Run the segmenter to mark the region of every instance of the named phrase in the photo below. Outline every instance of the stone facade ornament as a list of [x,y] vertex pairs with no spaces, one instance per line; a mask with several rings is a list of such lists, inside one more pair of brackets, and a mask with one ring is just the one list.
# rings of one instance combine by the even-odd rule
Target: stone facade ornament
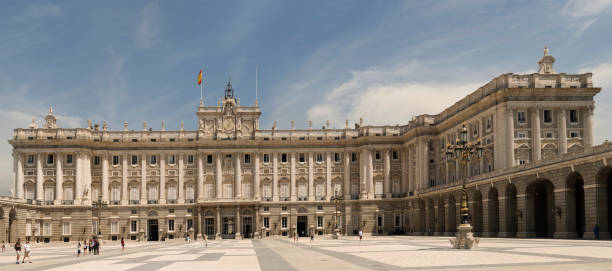
[[35,117],[33,117],[30,126],[29,124],[29,128],[33,129],[37,129],[38,128],[37,121]]
[[53,114],[53,110],[50,106],[48,115],[45,118],[45,128],[52,129],[57,128],[56,123],[56,119],[54,115]]
[[106,120],[104,120],[103,123],[103,131],[107,131],[108,127],[108,124]]
[[146,121],[143,121],[143,131],[146,131],[146,127],[147,125]]
[[91,130],[93,128],[92,123],[92,121],[88,119],[87,122],[87,129]]
[[553,67],[554,61],[555,63],[555,58],[549,55],[548,54],[549,51],[547,46],[544,49],[544,55],[538,62],[539,68],[538,73],[541,74],[556,74],[558,73],[554,71]]
[[165,122],[163,119],[161,122],[161,131],[165,131]]
[[128,131],[128,122],[126,121],[124,121],[123,127],[124,127],[123,131]]

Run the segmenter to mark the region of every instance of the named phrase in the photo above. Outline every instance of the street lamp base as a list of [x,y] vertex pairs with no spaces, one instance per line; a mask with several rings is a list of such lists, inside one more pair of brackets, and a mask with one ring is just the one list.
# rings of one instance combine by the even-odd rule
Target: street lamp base
[[334,233],[332,236],[333,239],[339,239],[341,234],[340,233],[340,229],[336,229],[335,228]]
[[456,238],[449,240],[453,248],[458,249],[470,249],[473,247],[477,247],[480,240],[479,238],[474,238],[472,231],[471,233],[472,227],[470,224],[460,224],[457,229]]

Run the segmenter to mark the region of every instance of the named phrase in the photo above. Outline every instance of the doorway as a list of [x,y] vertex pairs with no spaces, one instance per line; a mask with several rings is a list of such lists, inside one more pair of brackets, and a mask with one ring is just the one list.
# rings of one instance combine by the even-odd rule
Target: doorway
[[243,230],[243,236],[246,238],[250,238],[254,237],[252,235],[253,232],[252,227],[252,217],[248,216],[250,217],[243,217],[243,227],[242,232]]
[[149,219],[148,222],[148,236],[147,240],[150,241],[158,241],[159,239],[159,232],[158,220],[156,219]]
[[297,219],[297,228],[298,236],[303,237],[309,236],[308,235],[308,228],[307,230],[308,217],[306,216],[298,216]]

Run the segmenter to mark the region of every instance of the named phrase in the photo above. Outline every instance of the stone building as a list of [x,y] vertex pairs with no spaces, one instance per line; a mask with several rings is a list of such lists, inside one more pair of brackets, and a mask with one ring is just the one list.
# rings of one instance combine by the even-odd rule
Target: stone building
[[[179,130],[166,130],[164,122],[158,132],[148,128],[146,123],[136,132],[126,122],[122,131],[109,131],[106,122],[75,129],[58,128],[51,109],[43,127],[38,127],[35,121],[27,128],[16,128],[12,139],[15,180],[11,196],[0,198],[0,238],[13,241],[18,237],[42,241],[70,241],[97,234],[105,239],[160,240],[207,234],[209,238],[266,237],[333,233],[337,224],[341,234],[351,235],[362,229],[365,234],[453,235],[458,223],[461,182],[467,181],[471,220],[476,234],[484,236],[523,237],[539,236],[560,238],[593,237],[591,228],[598,224],[603,238],[607,238],[612,217],[611,174],[612,144],[593,146],[593,98],[601,89],[593,86],[590,73],[580,74],[556,73],[553,68],[554,59],[546,49],[537,73],[521,75],[511,73],[500,75],[437,115],[419,115],[404,125],[386,126],[364,125],[362,120],[350,128],[348,119],[343,129],[332,129],[328,123],[321,129],[296,129],[292,121],[290,129],[279,130],[275,121],[271,130],[259,128],[260,108],[256,100],[253,106],[241,105],[229,81],[216,106],[199,105],[197,111],[198,130],[184,130],[182,121]],[[458,129],[464,125],[468,128],[470,143],[481,142],[484,149],[482,156],[467,163],[445,159],[446,145],[455,142]],[[332,201],[336,197],[343,197],[338,205]]]

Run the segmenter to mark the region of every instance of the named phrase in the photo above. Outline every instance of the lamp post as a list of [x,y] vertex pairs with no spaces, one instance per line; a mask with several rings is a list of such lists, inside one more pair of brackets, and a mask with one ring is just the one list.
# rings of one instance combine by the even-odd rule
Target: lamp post
[[[462,167],[474,158],[482,156],[482,148],[480,140],[473,144],[468,141],[468,132],[465,124],[463,124],[461,129],[458,130],[458,137],[454,145],[447,144],[446,158],[448,163],[453,159],[457,159],[461,161]],[[461,223],[458,228],[457,236],[455,240],[450,240],[454,248],[470,249],[473,245],[475,241],[473,237],[473,233],[471,231],[472,227],[469,223],[469,212],[467,200],[466,180],[465,176],[462,180],[461,213]]]
[[100,226],[101,220],[101,208],[109,206],[107,205],[109,204],[105,201],[102,200],[92,201],[92,207],[96,208],[97,209],[98,217],[97,230],[97,234],[96,234],[99,238],[101,235],[101,224]]
[[338,217],[339,205],[344,199],[345,198],[341,195],[339,195],[338,190],[335,190],[334,194],[335,195],[331,197],[331,201],[334,202],[335,206],[335,227],[333,237],[334,239],[338,239],[340,235],[340,231],[338,227]]

